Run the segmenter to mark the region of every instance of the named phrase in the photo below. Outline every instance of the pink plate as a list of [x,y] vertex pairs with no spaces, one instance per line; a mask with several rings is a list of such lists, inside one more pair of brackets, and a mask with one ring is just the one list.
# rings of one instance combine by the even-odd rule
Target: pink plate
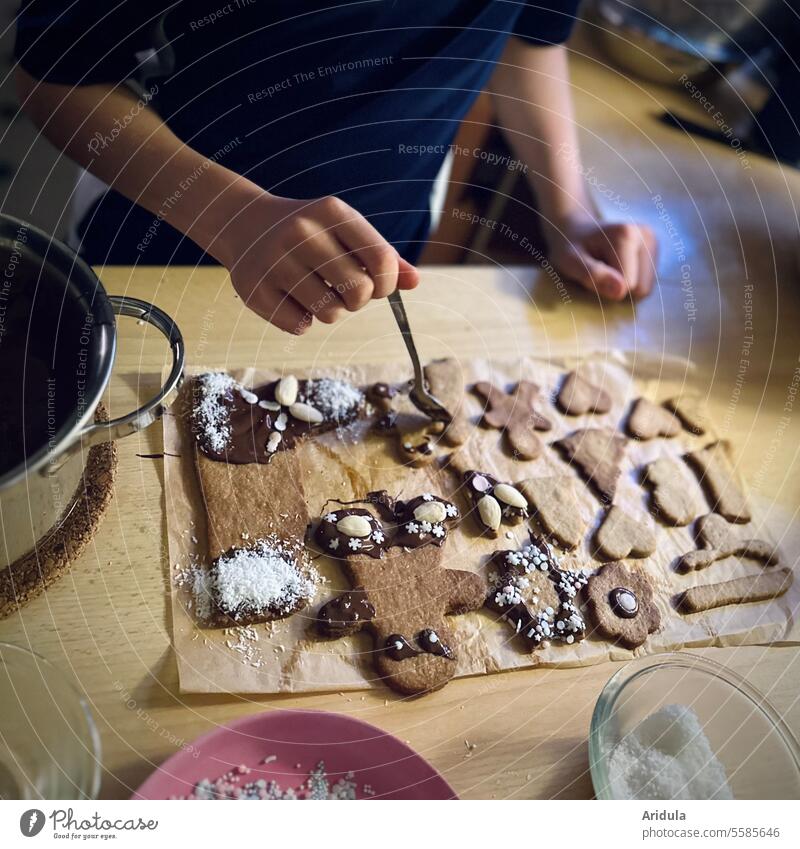
[[[205,778],[212,780],[243,764],[251,771],[242,777],[241,783],[259,779],[274,780],[284,789],[300,787],[322,760],[331,785],[352,771],[358,798],[445,800],[457,798],[455,792],[440,774],[424,759],[394,736],[365,722],[343,715],[320,711],[276,710],[242,718],[200,737],[189,746],[172,756],[151,775],[133,795],[134,799],[165,799],[188,796],[197,782]],[[364,785],[375,795],[364,794]]]

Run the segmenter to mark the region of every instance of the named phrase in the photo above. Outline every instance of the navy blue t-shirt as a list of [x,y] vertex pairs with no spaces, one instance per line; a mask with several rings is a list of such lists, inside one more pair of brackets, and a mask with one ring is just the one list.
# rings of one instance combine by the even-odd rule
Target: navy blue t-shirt
[[[205,155],[279,195],[302,199],[336,194],[366,216],[409,260],[417,259],[429,227],[429,197],[433,183],[462,118],[484,86],[510,34],[538,45],[561,43],[571,30],[579,0],[541,4],[503,0],[366,0],[348,3],[301,3],[284,0],[224,0],[163,3],[145,1],[108,3],[97,0],[32,0],[21,5],[15,55],[30,75],[50,82],[77,85],[142,78],[151,105],[181,139]],[[154,215],[109,190],[82,224],[83,252],[91,262],[163,264],[203,262],[201,250],[163,221],[153,227]]]

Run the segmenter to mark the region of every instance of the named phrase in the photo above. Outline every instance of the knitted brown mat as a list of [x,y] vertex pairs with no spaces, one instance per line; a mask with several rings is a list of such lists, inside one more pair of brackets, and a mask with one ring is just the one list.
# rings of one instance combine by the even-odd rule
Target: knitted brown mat
[[[110,442],[92,447],[88,453],[87,463],[67,519],[43,544],[0,571],[0,620],[6,617],[37,596],[66,572],[73,560],[79,556],[92,537],[111,499],[117,464],[116,444]],[[107,420],[106,410],[99,404],[96,417],[100,420]]]

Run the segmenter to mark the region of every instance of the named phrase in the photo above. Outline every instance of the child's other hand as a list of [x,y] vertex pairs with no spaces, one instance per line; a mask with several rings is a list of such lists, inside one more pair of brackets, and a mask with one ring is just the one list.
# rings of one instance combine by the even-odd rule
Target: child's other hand
[[325,197],[314,200],[298,200],[278,197],[263,191],[249,199],[243,212],[233,218],[216,239],[214,253],[230,271],[233,285],[247,307],[280,329],[295,334],[303,334],[316,319],[329,324],[366,305],[372,299],[383,298],[396,289],[413,289],[418,283],[418,274],[361,214],[336,197]]
[[646,225],[623,223],[607,223],[586,216],[571,219],[549,228],[549,259],[555,269],[565,277],[609,300],[620,301],[629,297],[636,300],[646,297],[653,288],[657,255],[657,241],[652,230]]

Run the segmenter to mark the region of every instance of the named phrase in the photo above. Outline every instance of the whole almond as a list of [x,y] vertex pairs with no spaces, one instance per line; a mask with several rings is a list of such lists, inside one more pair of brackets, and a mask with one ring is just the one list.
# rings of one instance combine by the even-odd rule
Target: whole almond
[[484,495],[477,503],[479,513],[482,523],[492,531],[497,531],[500,526],[502,518],[502,511],[499,503],[492,495]]
[[434,524],[444,522],[447,517],[445,505],[439,501],[431,501],[420,504],[414,511],[414,518],[418,521],[425,521]]
[[299,388],[298,379],[292,375],[287,375],[279,381],[275,389],[275,399],[283,406],[291,406],[297,399]]
[[506,504],[516,508],[526,510],[528,507],[528,503],[524,496],[516,488],[504,483],[500,483],[495,486],[493,492],[495,497]]
[[364,538],[369,536],[371,532],[371,526],[366,517],[359,515],[348,515],[339,520],[336,524],[337,530],[348,537]]
[[311,405],[300,402],[295,402],[289,408],[289,413],[296,419],[303,422],[311,424],[318,424],[324,422],[324,417],[321,412]]

